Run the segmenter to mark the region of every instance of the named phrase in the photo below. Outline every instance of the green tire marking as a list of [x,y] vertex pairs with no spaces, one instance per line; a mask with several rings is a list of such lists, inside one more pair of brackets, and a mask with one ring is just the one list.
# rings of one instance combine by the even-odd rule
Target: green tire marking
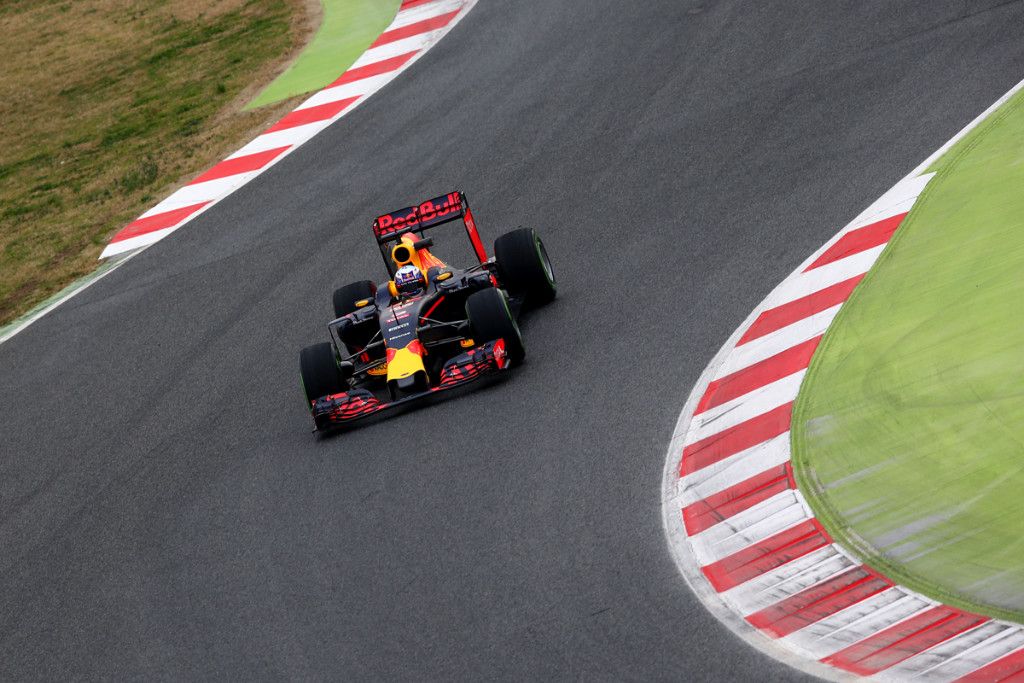
[[323,20],[313,39],[294,62],[287,69],[248,104],[246,108],[255,108],[284,100],[294,96],[322,89],[346,71],[395,18],[401,0],[322,0]]
[[837,541],[898,583],[955,607],[1024,623],[1024,297],[1024,92],[1018,93],[928,169],[937,173],[877,263],[841,310],[813,358],[796,403],[793,422],[793,458],[799,483],[816,515]]

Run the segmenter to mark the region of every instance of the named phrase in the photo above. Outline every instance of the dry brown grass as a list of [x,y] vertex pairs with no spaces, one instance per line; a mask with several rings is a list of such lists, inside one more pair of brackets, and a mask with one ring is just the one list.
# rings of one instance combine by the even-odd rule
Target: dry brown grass
[[279,72],[310,34],[316,19],[312,0],[3,0],[0,9],[0,130],[5,144],[0,147],[0,324],[7,322],[92,269],[108,237],[175,188],[240,146],[291,107],[294,101],[255,111],[242,111],[243,105]]

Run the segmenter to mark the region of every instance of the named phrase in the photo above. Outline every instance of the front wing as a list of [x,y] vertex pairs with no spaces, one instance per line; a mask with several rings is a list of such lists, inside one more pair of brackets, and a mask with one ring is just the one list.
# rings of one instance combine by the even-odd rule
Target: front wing
[[427,390],[391,401],[382,401],[367,389],[355,389],[341,393],[322,397],[313,403],[312,410],[315,425],[318,430],[344,426],[395,407],[413,402],[453,388],[467,384],[482,377],[502,372],[509,367],[502,338],[479,346],[447,361],[443,367],[438,385]]

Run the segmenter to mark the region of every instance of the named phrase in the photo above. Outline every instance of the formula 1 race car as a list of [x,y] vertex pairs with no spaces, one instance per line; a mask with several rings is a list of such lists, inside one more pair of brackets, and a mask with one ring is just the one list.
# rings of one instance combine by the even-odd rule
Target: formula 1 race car
[[[300,373],[305,396],[317,430],[343,426],[400,405],[407,404],[490,375],[498,374],[521,362],[526,354],[517,321],[523,308],[545,305],[556,297],[556,282],[544,245],[533,228],[519,228],[500,236],[494,243],[494,256],[488,258],[464,193],[455,192],[380,216],[373,223],[374,234],[390,278],[379,285],[367,279],[340,287],[332,294],[335,318],[328,325],[331,341],[304,348],[300,354]],[[432,254],[433,240],[425,236],[426,230],[461,219],[478,262],[464,269],[450,266]]]

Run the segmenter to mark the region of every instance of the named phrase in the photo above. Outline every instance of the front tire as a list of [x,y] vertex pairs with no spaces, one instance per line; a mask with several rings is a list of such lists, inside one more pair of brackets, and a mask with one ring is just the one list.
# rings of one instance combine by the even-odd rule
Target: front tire
[[[377,288],[375,282],[365,280],[348,284],[335,290],[333,297],[333,303],[335,318],[341,318],[357,310],[356,302],[367,299],[373,300],[376,295]],[[357,354],[368,344],[379,328],[374,324],[365,322],[358,325],[344,327],[342,333],[344,345],[349,354]]]
[[368,279],[348,284],[335,290],[333,294],[333,306],[336,319],[358,310],[355,303],[361,300],[374,298],[377,290],[376,284]]
[[312,345],[302,349],[300,353],[300,377],[307,401],[307,406],[311,407],[316,400],[324,396],[340,393],[346,390],[346,386],[336,360],[333,345],[329,342]]
[[495,242],[495,254],[498,273],[502,283],[514,297],[522,297],[530,306],[541,306],[553,300],[557,292],[556,280],[545,248],[541,239],[533,228],[520,228],[500,236]]
[[479,344],[503,338],[508,359],[517,364],[521,362],[525,356],[525,350],[520,331],[510,311],[504,294],[499,288],[489,288],[471,294],[466,300],[466,311],[474,341]]

